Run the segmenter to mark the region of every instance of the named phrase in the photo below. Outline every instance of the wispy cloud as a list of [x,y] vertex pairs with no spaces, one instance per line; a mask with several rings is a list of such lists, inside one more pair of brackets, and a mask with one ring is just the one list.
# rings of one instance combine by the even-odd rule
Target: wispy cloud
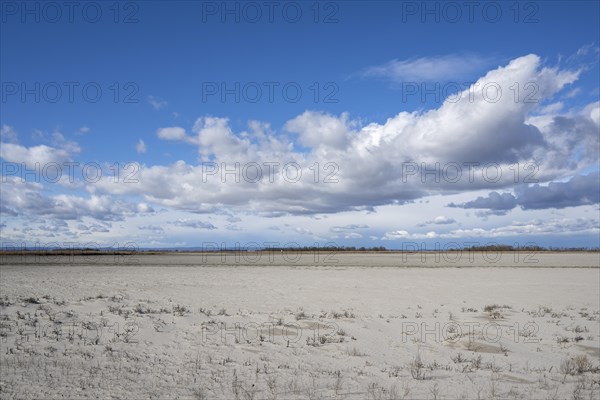
[[199,229],[205,229],[212,230],[217,229],[212,223],[206,222],[198,220],[194,220],[186,218],[181,218],[174,221],[167,222],[170,224],[180,227]]
[[16,143],[18,142],[18,138],[17,134],[14,129],[10,126],[9,126],[5,124],[0,128],[0,140],[4,143]]
[[136,145],[136,151],[139,155],[140,154],[146,153],[147,149],[147,147],[145,143],[142,139],[139,139],[138,143]]
[[138,229],[141,230],[145,230],[150,231],[154,233],[163,233],[164,231],[165,230],[161,227],[156,225],[138,225]]
[[454,218],[445,216],[437,216],[437,217],[431,220],[425,221],[424,223],[417,225],[421,227],[425,226],[433,224],[438,225],[444,225],[456,223],[456,221]]
[[420,82],[443,81],[450,81],[457,79],[476,78],[478,73],[491,64],[491,59],[477,55],[471,54],[462,55],[452,54],[453,55],[423,57],[406,59],[405,60],[395,59],[378,66],[372,66],[366,69],[362,76],[388,79],[397,82],[405,82],[416,81]]
[[155,96],[150,95],[147,99],[148,103],[156,110],[160,110],[164,108],[168,105],[167,101]]
[[516,237],[526,235],[563,235],[563,236],[575,234],[597,234],[600,230],[598,227],[597,222],[591,219],[577,218],[562,218],[545,220],[513,221],[511,224],[487,229],[481,228],[458,229],[443,233],[432,231],[425,233],[410,233],[405,230],[399,230],[387,232],[379,239],[389,241],[409,239],[448,239],[465,238],[486,237],[490,238],[503,237]]

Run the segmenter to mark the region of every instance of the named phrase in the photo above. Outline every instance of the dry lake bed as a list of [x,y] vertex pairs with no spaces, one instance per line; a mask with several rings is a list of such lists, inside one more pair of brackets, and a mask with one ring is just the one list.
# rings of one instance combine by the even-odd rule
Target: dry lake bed
[[2,256],[0,274],[0,398],[253,399],[600,399],[600,253],[352,253],[242,253],[75,256]]

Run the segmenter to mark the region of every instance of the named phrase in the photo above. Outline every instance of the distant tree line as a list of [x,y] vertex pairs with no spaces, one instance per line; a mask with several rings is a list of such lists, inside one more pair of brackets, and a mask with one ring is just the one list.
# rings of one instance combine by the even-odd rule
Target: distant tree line
[[464,250],[475,251],[502,251],[506,252],[513,251],[547,251],[548,249],[537,245],[519,246],[506,245],[498,244],[490,244],[492,245],[475,246],[465,247]]
[[[506,252],[515,251],[536,251],[540,252],[547,251],[559,252],[562,251],[566,252],[571,251],[584,251],[593,252],[600,251],[600,248],[572,247],[544,247],[536,245],[515,246],[509,245],[494,244],[492,245],[476,246],[466,247],[462,250],[475,251],[502,251]],[[456,252],[462,249],[454,249]]]
[[545,247],[534,245],[517,246],[500,244],[491,244],[466,247],[452,247],[441,249],[388,249],[383,246],[362,247],[350,246],[303,246],[281,247],[249,248],[233,248],[211,249],[189,248],[157,249],[139,249],[133,248],[129,249],[93,248],[45,249],[23,247],[19,249],[12,247],[4,249],[0,248],[0,253],[5,255],[16,254],[59,255],[128,255],[137,253],[154,254],[180,252],[185,253],[208,252],[264,251],[271,252],[315,252],[319,251],[326,252],[401,252],[415,253],[423,251],[430,252],[442,251],[446,252],[459,251],[504,252],[520,251],[553,252],[600,252],[600,248],[578,247]]
[[268,247],[264,248],[264,251],[301,251],[306,252],[323,251],[358,252],[356,251],[365,252],[372,252],[389,251],[386,247],[382,246],[367,247],[343,246],[305,246],[301,247]]

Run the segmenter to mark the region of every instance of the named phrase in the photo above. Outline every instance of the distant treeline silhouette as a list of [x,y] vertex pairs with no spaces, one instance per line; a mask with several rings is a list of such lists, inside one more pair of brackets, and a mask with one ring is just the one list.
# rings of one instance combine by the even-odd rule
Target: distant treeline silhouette
[[20,248],[11,247],[0,250],[0,254],[8,255],[13,254],[51,255],[69,255],[129,255],[142,253],[146,255],[172,253],[207,253],[230,252],[254,252],[258,251],[271,252],[394,252],[416,253],[421,252],[450,252],[454,251],[505,252],[527,251],[544,252],[600,252],[600,248],[574,247],[545,247],[534,245],[517,246],[500,244],[491,244],[489,245],[462,247],[451,247],[428,249],[409,248],[405,249],[388,249],[383,246],[364,247],[348,246],[295,246],[291,247],[237,248],[206,249],[196,248],[130,249],[91,248],[45,249],[24,247]]
[[514,251],[562,251],[566,252],[571,251],[576,251],[595,252],[600,251],[600,248],[570,247],[544,247],[536,245],[517,246],[498,244],[491,244],[489,245],[464,247],[462,248],[456,247],[433,249],[388,249],[383,246],[366,247],[344,246],[315,246],[293,247],[268,247],[261,250],[266,251],[328,251],[351,252],[410,252],[433,251],[503,251],[507,252]]
[[562,251],[566,252],[571,251],[580,251],[595,252],[600,251],[600,248],[571,247],[544,247],[536,245],[532,245],[518,246],[507,245],[493,244],[494,245],[477,246],[465,247],[464,250],[473,251],[507,251],[505,252],[514,251],[549,251],[558,252]]
[[306,252],[315,251],[338,251],[343,252],[345,251],[350,252],[365,251],[373,252],[390,251],[386,247],[382,246],[366,247],[344,246],[305,246],[301,247],[268,247],[264,248],[264,251],[302,251]]

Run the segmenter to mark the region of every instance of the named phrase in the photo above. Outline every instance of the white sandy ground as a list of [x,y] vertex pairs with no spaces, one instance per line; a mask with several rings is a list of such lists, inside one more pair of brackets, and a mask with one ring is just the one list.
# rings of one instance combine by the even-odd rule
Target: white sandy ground
[[331,254],[336,263],[325,262],[323,254],[303,254],[300,259],[258,253],[258,259],[229,255],[189,255],[117,256],[88,258],[58,257],[3,257],[0,272],[0,398],[66,398],[323,399],[600,399],[600,262],[598,253],[554,253],[530,255],[529,264],[506,253],[497,263],[479,254],[456,262],[415,254],[404,260],[397,254]]

